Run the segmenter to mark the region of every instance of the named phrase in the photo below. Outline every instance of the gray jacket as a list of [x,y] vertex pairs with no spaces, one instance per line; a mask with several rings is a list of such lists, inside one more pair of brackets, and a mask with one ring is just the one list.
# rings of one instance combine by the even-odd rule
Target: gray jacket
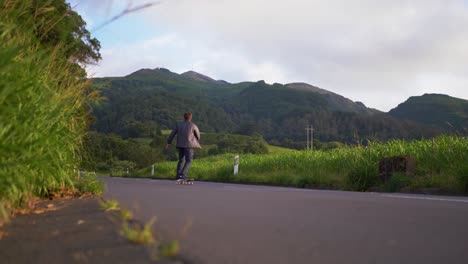
[[199,143],[200,139],[200,132],[198,128],[195,124],[190,121],[184,121],[176,124],[176,125],[167,139],[167,143],[171,145],[171,143],[177,133],[177,143],[176,148],[201,148]]

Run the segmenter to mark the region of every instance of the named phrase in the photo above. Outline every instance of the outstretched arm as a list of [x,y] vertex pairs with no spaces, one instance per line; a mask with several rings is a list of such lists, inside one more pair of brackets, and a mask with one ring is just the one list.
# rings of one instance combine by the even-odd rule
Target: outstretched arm
[[199,142],[200,140],[200,132],[197,126],[195,124],[194,129],[194,135]]
[[166,148],[167,149],[169,148],[174,138],[178,131],[178,127],[177,124],[176,125],[170,134],[167,139],[167,143]]

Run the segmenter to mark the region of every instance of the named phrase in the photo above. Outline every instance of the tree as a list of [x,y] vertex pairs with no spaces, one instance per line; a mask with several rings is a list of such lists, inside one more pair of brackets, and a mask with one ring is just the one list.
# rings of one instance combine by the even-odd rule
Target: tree
[[57,47],[61,47],[60,51],[65,59],[73,63],[75,67],[75,71],[82,77],[86,77],[84,65],[96,63],[102,58],[99,52],[101,47],[100,43],[96,38],[92,38],[90,33],[86,28],[86,23],[78,13],[72,10],[71,6],[63,0],[51,0],[47,1],[37,0],[33,0],[31,4],[32,27],[34,33],[38,39],[41,45],[47,48],[53,49]]

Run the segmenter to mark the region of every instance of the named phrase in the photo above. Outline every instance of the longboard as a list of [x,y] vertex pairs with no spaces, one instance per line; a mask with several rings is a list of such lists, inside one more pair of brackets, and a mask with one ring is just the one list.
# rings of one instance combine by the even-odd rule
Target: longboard
[[194,180],[192,179],[186,179],[182,180],[176,180],[176,184],[187,184],[192,185],[194,184]]

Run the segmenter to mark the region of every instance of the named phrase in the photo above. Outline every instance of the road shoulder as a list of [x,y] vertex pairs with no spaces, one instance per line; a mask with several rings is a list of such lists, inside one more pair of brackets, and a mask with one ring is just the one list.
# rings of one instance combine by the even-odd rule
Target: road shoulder
[[2,228],[6,235],[0,241],[0,258],[3,263],[111,263],[154,263],[151,259],[148,251],[144,246],[131,243],[119,234],[119,226],[114,216],[103,211],[100,207],[98,197],[85,197],[68,200],[57,200],[46,202],[46,207],[56,209],[46,211],[40,214],[17,215],[12,222]]

